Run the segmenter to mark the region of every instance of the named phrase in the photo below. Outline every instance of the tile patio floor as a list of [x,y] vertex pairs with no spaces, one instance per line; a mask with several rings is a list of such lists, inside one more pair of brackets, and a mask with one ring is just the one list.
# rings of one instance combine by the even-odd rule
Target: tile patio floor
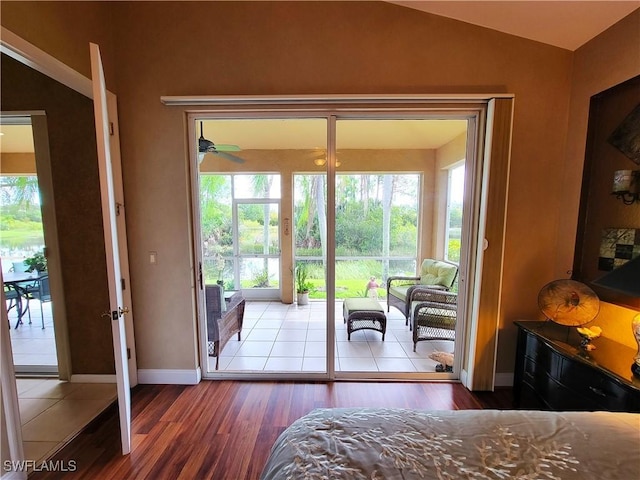
[[[219,370],[241,372],[324,372],[326,367],[326,340],[325,301],[312,302],[305,306],[275,302],[247,302],[245,311],[241,341],[235,336],[227,343],[220,356]],[[436,362],[428,358],[429,354],[435,351],[453,352],[454,344],[449,341],[425,341],[417,343],[417,352],[413,352],[412,333],[405,324],[404,317],[394,308],[387,314],[387,329],[385,340],[381,340],[381,333],[371,330],[360,330],[352,333],[351,341],[347,341],[347,333],[342,314],[342,302],[338,301],[335,308],[336,348],[335,371],[378,372],[435,372]],[[215,371],[215,358],[210,357],[209,366],[210,371]],[[386,309],[386,303],[381,305]]]
[[[235,335],[223,349],[219,364],[220,371],[249,372],[324,372],[326,365],[325,343],[326,339],[325,302],[312,300],[309,305],[301,306],[276,302],[247,302],[240,342]],[[372,330],[360,330],[352,333],[351,341],[347,340],[346,326],[342,317],[342,302],[338,301],[336,305],[336,359],[335,363],[336,371],[389,372],[435,372],[436,362],[428,358],[429,354],[435,351],[453,352],[454,342],[442,341],[425,341],[417,343],[417,351],[413,352],[412,334],[405,324],[404,318],[395,307],[387,314],[387,330],[384,343],[380,333]],[[28,325],[28,319],[25,315],[23,325],[14,330],[15,314],[10,311],[11,333],[14,362],[17,366],[43,365],[53,369],[57,363],[50,303],[43,303],[46,329],[42,329],[38,301],[31,301],[32,324]],[[215,357],[209,357],[209,371],[215,371]]]

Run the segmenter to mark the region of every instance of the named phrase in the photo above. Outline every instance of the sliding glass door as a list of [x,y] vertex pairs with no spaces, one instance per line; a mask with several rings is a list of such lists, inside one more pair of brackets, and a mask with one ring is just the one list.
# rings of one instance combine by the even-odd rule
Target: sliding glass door
[[[356,377],[409,378],[416,375],[452,378],[457,374],[442,359],[454,356],[456,348],[457,300],[457,282],[436,286],[424,280],[423,261],[444,262],[446,240],[451,233],[446,223],[449,185],[446,170],[466,156],[467,119],[437,119],[414,117],[351,118],[338,116],[336,120],[335,234],[335,297],[345,302],[344,315],[353,317],[336,330],[335,366],[336,376]],[[450,290],[447,306],[438,305],[443,295],[417,296],[418,291],[429,287]],[[388,302],[388,287],[402,292],[402,303]],[[444,311],[448,315],[449,323],[431,324],[429,319],[438,317]],[[352,313],[351,306],[370,311],[369,313]],[[385,315],[379,319],[374,312],[379,311]]]
[[[406,300],[406,309],[388,301],[389,280],[401,278],[405,289],[426,279],[424,260],[443,262],[458,270],[461,234],[464,181],[468,123],[465,115],[391,114],[349,115],[342,112],[321,118],[295,117],[259,118],[222,115],[218,118],[191,116],[194,144],[201,149],[194,168],[199,222],[196,249],[202,271],[199,289],[202,294],[200,308],[201,344],[208,366],[205,376],[215,378],[222,376],[296,378],[384,378],[388,379],[459,378],[446,358],[460,356],[462,316],[458,315],[458,274],[447,285],[422,284],[447,292],[452,299],[444,308],[450,321],[427,334],[424,327],[439,305],[425,305],[443,300],[439,297]],[[374,311],[382,321],[369,321],[365,313],[351,321],[347,302],[359,311]],[[225,334],[225,319],[231,319],[233,329]]]

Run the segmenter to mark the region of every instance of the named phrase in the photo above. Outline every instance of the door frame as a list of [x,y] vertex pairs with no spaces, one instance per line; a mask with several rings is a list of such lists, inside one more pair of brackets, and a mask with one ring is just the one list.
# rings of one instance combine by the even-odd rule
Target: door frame
[[[72,89],[88,98],[93,99],[93,90],[91,80],[54,57],[20,37],[3,26],[0,26],[0,52],[27,66]],[[113,125],[113,132],[110,138],[113,171],[115,176],[114,184],[116,200],[120,205],[120,214],[117,218],[120,253],[121,272],[127,288],[123,291],[125,304],[132,306],[130,279],[125,212],[124,193],[122,178],[122,169],[116,95],[107,90],[107,99],[109,116]],[[130,311],[125,320],[127,334],[128,348],[131,354],[129,361],[129,377],[132,388],[138,384],[137,377],[137,360],[135,348],[134,327],[134,312]],[[104,382],[104,375],[95,380],[92,375],[74,375],[69,371],[70,381],[85,382],[97,381]]]
[[[55,372],[61,380],[69,380],[71,375],[71,364],[67,328],[66,310],[58,237],[55,203],[50,157],[47,119],[45,111],[24,111],[18,112],[0,111],[0,117],[28,117],[32,128],[36,173],[41,201],[42,222],[52,301],[52,312],[57,360],[57,372]],[[38,373],[55,373],[53,372],[39,371]]]
[[[195,132],[192,119],[207,116],[214,118],[326,118],[328,122],[327,143],[327,223],[335,225],[335,152],[336,120],[346,118],[362,118],[365,111],[367,118],[443,117],[448,112],[468,119],[476,130],[468,134],[467,161],[472,166],[467,173],[465,191],[470,193],[466,202],[463,239],[468,239],[461,252],[461,262],[467,262],[459,272],[459,288],[462,305],[461,314],[465,320],[456,328],[464,345],[464,355],[456,357],[454,368],[460,375],[460,381],[471,390],[494,390],[498,331],[502,314],[501,290],[504,250],[514,95],[509,93],[488,93],[482,94],[438,95],[319,95],[273,96],[161,96],[163,105],[183,107],[188,126],[187,142],[191,168],[198,163],[193,140]],[[275,378],[310,380],[318,378],[334,380],[334,351],[335,333],[327,324],[327,372],[323,374],[278,374]],[[327,234],[327,318],[335,318],[334,238]],[[203,368],[203,377],[216,378],[269,379],[271,374],[205,375]],[[202,326],[202,294],[195,290],[198,324]],[[200,344],[202,364],[206,365],[206,343],[201,332]],[[362,373],[340,373],[342,379],[362,379]],[[195,262],[199,259],[198,245],[194,245]],[[192,213],[192,225],[197,225],[196,216]],[[382,374],[371,379],[386,378]]]
[[[282,240],[280,235],[278,235],[278,255],[257,254],[251,255],[240,253],[239,248],[240,247],[239,236],[238,210],[241,205],[254,205],[261,204],[276,205],[278,212],[278,229],[280,229],[281,201],[279,198],[265,198],[235,199],[232,199],[232,223],[234,259],[233,262],[234,278],[234,282],[240,282],[241,263],[242,258],[265,258],[263,259],[277,258],[279,262],[278,272],[281,278],[282,266]],[[246,289],[240,288],[245,299],[249,301],[253,300],[278,301],[282,298],[283,283],[280,277],[278,288],[268,288]]]
[[[0,51],[21,63],[49,77],[89,98],[93,99],[93,92],[91,80],[42,50],[2,26],[0,26]],[[3,368],[0,373],[2,377],[2,398],[5,416],[19,420],[20,416],[18,404],[17,389],[15,385],[15,376],[10,376],[9,369]],[[111,92],[107,92],[109,114],[114,123],[114,133],[111,137],[112,153],[112,159],[114,166],[114,172],[121,172],[121,163],[117,122],[117,116],[113,109],[116,104],[116,96]],[[127,328],[127,338],[131,352],[131,356],[129,360],[130,386],[134,387],[137,383],[137,365],[134,346],[135,342],[133,335],[133,314],[126,316]],[[130,285],[129,265],[126,248],[120,248],[120,255],[122,276],[127,285]],[[7,434],[10,444],[21,442],[20,424],[16,427],[14,421],[12,425],[7,424]],[[89,382],[93,381],[104,382],[106,376],[78,375],[71,374],[69,381],[74,382]],[[17,449],[11,452],[12,460],[24,460],[24,451]],[[120,199],[123,188],[121,176],[116,179],[116,197]],[[119,244],[126,245],[126,229],[119,229]],[[128,287],[124,294],[130,298],[130,291]],[[11,388],[4,387],[9,384]]]

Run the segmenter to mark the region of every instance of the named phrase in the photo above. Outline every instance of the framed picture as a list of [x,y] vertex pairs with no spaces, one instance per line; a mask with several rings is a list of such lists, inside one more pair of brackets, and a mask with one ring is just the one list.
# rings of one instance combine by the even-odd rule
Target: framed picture
[[608,140],[609,143],[617,148],[635,163],[640,165],[640,103],[627,115],[623,121],[612,133]]
[[609,271],[622,265],[632,259],[640,255],[640,229],[631,229],[613,228],[613,229],[603,229],[598,262],[598,270]]

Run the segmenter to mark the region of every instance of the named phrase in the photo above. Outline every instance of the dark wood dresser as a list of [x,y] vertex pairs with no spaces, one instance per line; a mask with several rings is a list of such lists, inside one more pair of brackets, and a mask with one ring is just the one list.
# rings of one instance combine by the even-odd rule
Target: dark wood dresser
[[581,338],[574,327],[565,327],[549,321],[517,321],[518,335],[513,395],[515,407],[522,409],[566,411],[615,411],[640,412],[640,379],[633,376],[631,369],[636,350],[604,337],[597,338],[592,342],[597,349],[587,352],[579,347]]

